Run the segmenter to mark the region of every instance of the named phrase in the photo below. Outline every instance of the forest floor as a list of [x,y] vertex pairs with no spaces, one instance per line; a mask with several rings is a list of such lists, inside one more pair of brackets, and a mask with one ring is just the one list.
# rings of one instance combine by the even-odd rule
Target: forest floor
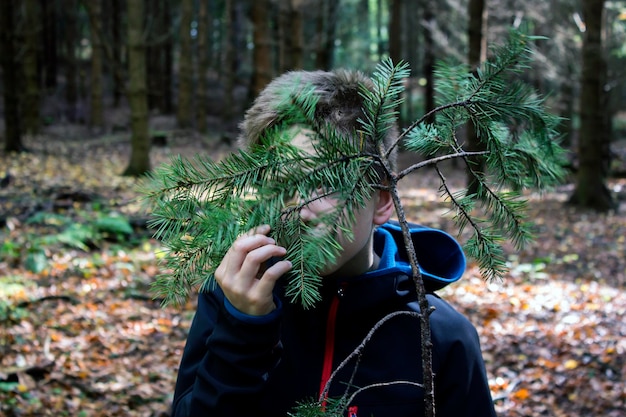
[[[135,180],[120,176],[129,157],[128,137],[124,133],[82,140],[60,132],[25,142],[33,151],[18,155],[0,155],[0,216],[0,416],[167,416],[179,362],[194,309],[193,297],[184,306],[163,308],[151,297],[150,286],[158,272],[159,243],[151,239],[139,221],[147,216],[136,199]],[[529,194],[529,217],[534,222],[537,239],[519,252],[506,244],[509,271],[501,282],[485,282],[471,261],[464,279],[441,291],[441,295],[477,325],[496,407],[501,417],[536,416],[626,416],[626,184],[625,180],[611,180],[609,185],[622,204],[617,213],[599,214],[574,209],[563,205],[573,188],[570,183],[542,196]],[[402,184],[403,199],[409,220],[455,232],[448,206],[440,201],[435,174],[421,171]],[[152,149],[153,165],[168,161],[171,155],[204,153],[218,159],[229,148],[209,145],[208,139],[170,134],[168,147]],[[451,187],[462,186],[463,173],[453,168],[447,175]]]

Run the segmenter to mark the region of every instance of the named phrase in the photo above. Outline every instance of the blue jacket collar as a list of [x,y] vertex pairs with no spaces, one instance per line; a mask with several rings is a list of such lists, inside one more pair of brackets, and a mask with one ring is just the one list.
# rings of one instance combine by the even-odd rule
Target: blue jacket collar
[[[440,230],[412,224],[410,226],[412,240],[416,251],[421,273],[427,290],[434,291],[442,288],[460,279],[466,268],[466,258],[459,243],[450,235]],[[411,277],[412,273],[405,247],[400,225],[396,222],[389,222],[376,229],[374,236],[374,249],[380,257],[379,269],[363,274],[363,278],[401,273]]]

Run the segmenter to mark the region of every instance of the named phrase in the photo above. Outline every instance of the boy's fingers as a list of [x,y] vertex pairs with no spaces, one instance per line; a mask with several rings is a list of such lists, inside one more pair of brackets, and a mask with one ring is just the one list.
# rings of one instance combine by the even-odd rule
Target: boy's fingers
[[243,261],[241,266],[240,273],[242,276],[247,277],[256,278],[263,263],[268,261],[270,258],[284,256],[286,251],[283,247],[277,246],[274,244],[269,244],[255,249],[249,252]]
[[255,234],[253,235],[243,235],[237,238],[227,253],[224,260],[230,268],[235,268],[237,271],[247,256],[249,252],[266,245],[271,245],[275,243],[274,239],[262,234]]
[[262,225],[261,225],[249,230],[245,235],[252,235],[259,234],[266,235],[268,234],[270,230],[270,226],[266,224]]
[[250,298],[259,302],[265,301],[273,299],[273,293],[274,287],[278,279],[289,271],[292,267],[291,261],[283,260],[273,265],[265,271],[260,279],[255,281],[254,285],[250,294]]

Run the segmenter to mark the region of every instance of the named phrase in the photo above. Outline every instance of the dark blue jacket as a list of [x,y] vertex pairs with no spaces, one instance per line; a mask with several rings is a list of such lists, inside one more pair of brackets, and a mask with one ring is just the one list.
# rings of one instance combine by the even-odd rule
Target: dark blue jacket
[[[312,309],[304,310],[297,304],[284,302],[268,316],[254,317],[241,314],[226,301],[221,290],[200,294],[197,311],[189,334],[179,371],[173,405],[174,417],[195,416],[226,417],[285,417],[298,402],[317,398],[330,373],[348,356],[382,317],[394,311],[419,311],[400,230],[397,224],[388,223],[375,230],[374,248],[381,257],[379,269],[342,281],[326,279],[321,289],[323,299]],[[429,304],[436,308],[431,317],[437,417],[495,417],[476,330],[470,322],[432,292],[460,278],[465,268],[465,258],[457,242],[444,232],[415,226],[412,235],[427,288]],[[403,380],[421,382],[422,374],[419,319],[401,314],[385,323],[367,344],[352,380],[352,390],[377,383]],[[423,415],[423,390],[415,385],[395,384],[366,390],[355,397],[346,415],[353,417],[415,417]],[[354,370],[354,361],[339,373],[330,387],[329,397],[343,396]]]

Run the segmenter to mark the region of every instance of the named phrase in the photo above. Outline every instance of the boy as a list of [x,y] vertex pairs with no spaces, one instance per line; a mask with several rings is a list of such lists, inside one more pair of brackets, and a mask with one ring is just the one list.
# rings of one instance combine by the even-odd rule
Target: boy
[[[366,345],[356,364],[343,367],[331,380],[331,374],[355,348],[380,319],[396,311],[419,311],[400,227],[389,221],[395,209],[389,192],[378,188],[365,206],[356,213],[352,240],[339,236],[342,251],[333,264],[323,267],[322,300],[309,310],[283,300],[284,288],[279,278],[290,270],[291,264],[284,259],[267,266],[269,260],[283,257],[287,251],[271,238],[269,226],[261,226],[236,240],[215,272],[218,287],[211,293],[201,293],[179,371],[173,406],[173,416],[243,417],[248,416],[285,416],[301,403],[323,395],[333,399],[369,386],[354,396],[347,407],[348,417],[422,416],[424,412],[420,347],[419,318],[402,314],[386,322]],[[412,235],[431,305],[437,308],[430,317],[433,346],[433,365],[435,376],[436,413],[438,417],[495,416],[476,330],[467,320],[432,292],[460,278],[465,268],[465,258],[457,242],[444,232],[415,226]],[[245,145],[257,144],[265,131],[282,120],[277,110],[286,90],[297,95],[304,85],[313,87],[318,97],[314,115],[320,126],[331,126],[342,134],[357,139],[363,103],[358,84],[372,89],[371,80],[358,72],[300,72],[288,73],[272,81],[260,95],[247,113],[242,126],[241,140]],[[334,206],[335,199],[326,196],[302,208],[302,221],[309,221]],[[295,128],[292,144],[311,153],[310,135]],[[396,134],[390,129],[385,146],[391,145]],[[366,146],[372,148],[376,144],[366,140]]]

